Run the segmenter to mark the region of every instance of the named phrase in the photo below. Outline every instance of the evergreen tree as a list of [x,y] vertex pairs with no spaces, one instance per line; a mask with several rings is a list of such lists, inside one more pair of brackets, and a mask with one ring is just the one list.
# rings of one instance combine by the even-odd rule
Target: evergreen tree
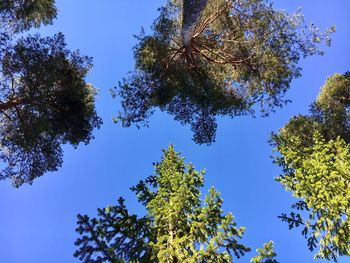
[[43,24],[46,25],[51,24],[53,19],[57,16],[57,10],[55,6],[55,0],[1,0],[0,5],[0,21],[1,27],[5,27],[12,32],[16,32],[15,33],[30,29],[32,27],[38,27]]
[[[78,248],[74,255],[84,262],[204,262],[233,262],[233,256],[239,258],[249,251],[249,248],[239,243],[246,228],[237,226],[231,213],[223,214],[222,206],[223,200],[214,188],[210,188],[209,192],[203,202],[200,198],[200,189],[204,183],[204,171],[196,171],[192,164],[185,165],[184,158],[181,158],[171,145],[164,153],[162,160],[155,165],[155,174],[140,182],[130,189],[137,194],[139,202],[145,206],[147,213],[142,217],[129,213],[121,197],[116,205],[98,210],[98,218],[90,218],[86,215],[78,215],[78,225],[77,232],[81,235],[75,243]],[[268,252],[268,257],[273,252]]]
[[319,49],[318,44],[323,41],[330,45],[329,33],[334,32],[334,27],[321,34],[314,25],[306,26],[302,14],[298,12],[292,15],[274,9],[271,3],[264,0],[237,1],[229,0],[168,0],[167,4],[161,8],[159,17],[152,26],[153,34],[149,35],[142,33],[137,37],[138,43],[134,50],[136,65],[133,73],[116,87],[114,94],[121,97],[123,110],[116,116],[116,121],[121,121],[123,126],[135,124],[139,127],[145,124],[156,108],[171,114],[183,124],[190,124],[196,142],[209,144],[214,141],[217,126],[216,117],[221,115],[233,117],[238,115],[254,113],[253,106],[259,103],[264,116],[276,107],[281,106],[288,101],[282,98],[289,87],[292,79],[300,76],[300,69],[297,65],[301,57],[324,53]]
[[279,217],[288,223],[290,228],[303,226],[302,233],[308,241],[309,250],[320,249],[314,257],[336,261],[338,256],[350,255],[350,162],[349,129],[350,117],[349,113],[350,97],[350,73],[336,74],[329,78],[323,87],[317,99],[311,106],[310,115],[306,116],[301,115],[293,117],[279,133],[272,136],[272,142],[279,154],[275,156],[275,163],[282,167],[283,173],[275,179],[288,190],[292,191],[293,195],[300,200],[291,207],[295,210],[288,215],[284,213]]
[[63,34],[58,34],[53,37],[40,38],[38,35],[21,38],[14,44],[5,40],[0,53],[0,159],[3,168],[0,172],[0,179],[11,179],[14,186],[18,187],[24,183],[32,183],[34,179],[49,171],[55,171],[62,165],[62,151],[61,144],[69,143],[76,147],[81,142],[88,143],[92,137],[92,132],[95,127],[100,127],[101,121],[96,114],[94,103],[95,90],[91,85],[86,83],[85,78],[91,66],[91,58],[67,50]]

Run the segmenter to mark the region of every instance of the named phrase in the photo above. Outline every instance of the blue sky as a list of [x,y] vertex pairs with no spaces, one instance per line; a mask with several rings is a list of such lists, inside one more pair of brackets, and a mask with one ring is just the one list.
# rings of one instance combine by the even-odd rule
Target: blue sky
[[[286,96],[294,102],[267,118],[238,117],[234,119],[220,118],[216,142],[212,146],[197,145],[191,140],[192,134],[189,127],[182,126],[164,113],[157,112],[151,119],[149,129],[124,128],[112,123],[112,118],[120,108],[118,101],[111,98],[109,90],[133,68],[132,49],[136,41],[132,35],[139,33],[142,25],[149,31],[149,26],[157,16],[157,8],[164,4],[166,0],[104,0],[100,1],[84,0],[58,0],[59,15],[54,25],[41,29],[42,35],[51,35],[59,31],[64,32],[70,49],[80,49],[82,53],[94,57],[94,66],[88,78],[100,91],[97,101],[97,111],[104,121],[103,127],[95,133],[95,139],[87,146],[81,145],[77,150],[65,145],[64,165],[60,170],[37,179],[32,186],[23,186],[19,189],[13,188],[9,181],[0,181],[0,262],[15,263],[51,263],[78,262],[72,255],[75,249],[73,244],[77,236],[75,232],[77,213],[96,215],[96,208],[114,204],[119,196],[124,197],[130,210],[136,213],[143,210],[128,188],[153,172],[152,164],[161,158],[161,149],[172,143],[198,169],[207,168],[206,185],[203,194],[212,185],[223,194],[225,211],[232,211],[239,225],[248,227],[243,242],[254,250],[265,242],[274,240],[280,263],[312,262],[313,255],[308,250],[305,241],[298,230],[289,231],[286,224],[276,218],[281,212],[288,211],[294,198],[272,179],[280,172],[272,163],[270,157],[272,148],[267,143],[270,133],[283,126],[292,115],[307,112],[309,104],[314,100],[326,78],[337,72],[342,73],[350,69],[350,0],[321,1],[317,0],[275,0],[275,7],[292,11],[301,6],[307,20],[313,22],[322,29],[333,24],[337,25],[337,31],[333,36],[333,44],[322,57],[312,57],[301,61],[300,65],[303,69],[303,76],[295,81]],[[255,252],[236,262],[246,263]],[[339,263],[350,263],[350,258],[340,258]]]

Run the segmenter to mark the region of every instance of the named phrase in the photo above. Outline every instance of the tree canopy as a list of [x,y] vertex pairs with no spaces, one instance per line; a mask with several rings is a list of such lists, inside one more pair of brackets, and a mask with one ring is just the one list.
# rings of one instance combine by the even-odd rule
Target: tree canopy
[[160,14],[153,24],[152,29],[153,33],[149,35],[142,32],[137,38],[138,42],[134,49],[135,70],[116,87],[115,94],[121,96],[122,110],[115,119],[127,127],[135,123],[139,127],[147,125],[147,121],[157,108],[170,114],[182,124],[189,124],[194,133],[194,141],[200,144],[209,144],[214,141],[217,126],[216,116],[234,116],[254,113],[254,105],[259,104],[264,115],[287,102],[283,97],[290,85],[291,80],[301,75],[301,70],[298,66],[299,58],[323,53],[318,44],[324,41],[329,45],[330,41],[329,34],[334,31],[334,26],[322,33],[312,24],[307,26],[302,15],[299,11],[291,15],[275,9],[269,1],[261,0],[237,1],[191,0],[183,1],[170,0],[160,10]]
[[[130,213],[125,206],[123,197],[119,199],[117,205],[98,209],[98,218],[90,218],[86,215],[78,215],[78,225],[77,232],[81,235],[75,243],[78,248],[74,255],[84,262],[233,262],[233,257],[240,257],[251,250],[239,241],[243,236],[246,228],[237,226],[231,213],[224,214],[222,209],[223,201],[219,193],[212,187],[203,201],[200,197],[200,189],[204,183],[204,171],[196,171],[192,164],[185,164],[183,158],[170,146],[164,153],[161,161],[155,164],[155,174],[140,182],[130,189],[137,195],[138,200],[146,209],[147,213],[142,218]],[[263,263],[262,259],[266,257],[266,252],[260,260],[256,259],[254,262]]]
[[272,136],[272,142],[279,154],[275,155],[275,162],[282,167],[283,173],[276,178],[287,190],[291,191],[296,198],[301,199],[291,207],[296,211],[289,214],[283,214],[279,217],[288,223],[290,228],[303,226],[302,234],[307,238],[309,250],[313,250],[319,246],[319,250],[314,257],[319,258],[337,260],[337,256],[350,255],[350,156],[349,133],[350,73],[336,74],[327,80],[315,102],[311,105],[310,116],[299,115],[292,118],[278,133]]
[[11,179],[14,186],[18,187],[24,183],[32,183],[34,179],[49,171],[55,171],[62,163],[62,151],[61,144],[69,143],[76,147],[81,142],[88,143],[92,137],[93,128],[100,127],[101,121],[96,113],[94,105],[94,97],[96,92],[92,85],[86,83],[85,78],[91,66],[91,58],[67,50],[63,35],[59,33],[53,37],[42,38],[38,35],[23,37],[15,43],[7,43],[5,47],[1,47],[2,51],[0,59],[0,159],[5,166],[0,173],[0,179]]
[[9,30],[15,33],[30,29],[32,27],[38,27],[43,24],[46,25],[51,24],[53,19],[57,16],[57,10],[55,6],[55,0],[1,0],[0,5],[0,23],[2,27],[5,27]]

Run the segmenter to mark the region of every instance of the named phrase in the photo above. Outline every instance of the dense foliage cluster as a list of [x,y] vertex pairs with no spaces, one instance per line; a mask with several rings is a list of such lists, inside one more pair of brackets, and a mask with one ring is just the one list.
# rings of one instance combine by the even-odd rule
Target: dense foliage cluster
[[11,179],[14,186],[18,187],[24,183],[32,183],[34,179],[49,171],[55,171],[62,165],[62,144],[69,143],[75,147],[81,142],[88,143],[92,137],[92,132],[95,127],[100,127],[101,121],[96,114],[94,104],[95,89],[91,85],[86,83],[85,78],[91,66],[91,58],[69,51],[66,47],[63,34],[60,33],[52,37],[42,38],[38,35],[23,37],[18,39],[17,34],[32,27],[38,27],[42,24],[49,24],[56,15],[56,9],[53,0],[24,1],[20,0],[5,0],[0,2],[0,20],[1,24],[0,33],[0,179]]
[[0,5],[0,21],[1,27],[5,27],[9,30],[15,32],[19,32],[30,29],[32,27],[38,27],[42,24],[46,25],[52,23],[52,20],[57,16],[57,10],[55,6],[55,0],[1,0]]
[[329,35],[334,29],[334,27],[321,34],[315,26],[306,26],[301,12],[290,15],[282,11],[276,11],[269,2],[262,0],[234,1],[230,0],[184,1],[181,9],[181,1],[169,0],[167,4],[161,8],[159,17],[152,26],[153,33],[149,35],[142,33],[138,37],[138,43],[133,51],[136,63],[134,72],[117,87],[115,93],[121,97],[123,109],[115,119],[121,121],[123,126],[134,124],[138,126],[147,125],[147,121],[156,108],[175,116],[174,118],[184,124],[190,124],[196,142],[209,144],[214,141],[217,126],[216,117],[221,115],[233,117],[239,115],[253,113],[253,105],[260,104],[264,115],[277,106],[281,106],[287,101],[282,98],[289,86],[292,79],[300,76],[301,71],[297,64],[301,57],[322,53],[317,44],[323,41],[330,45]]
[[99,127],[101,122],[97,116],[94,107],[94,99],[95,91],[93,87],[86,83],[84,79],[91,65],[91,59],[81,55],[77,52],[71,52],[65,48],[64,38],[62,34],[58,34],[53,37],[41,38],[37,35],[23,38],[13,45],[8,46],[1,56],[0,95],[0,160],[7,165],[0,173],[0,179],[11,178],[13,185],[17,187],[24,183],[31,183],[37,177],[42,175],[46,172],[56,170],[62,164],[62,153],[61,144],[68,143],[76,146],[81,142],[88,143],[92,136],[92,131],[95,127]]
[[275,162],[283,168],[283,174],[276,178],[286,189],[292,191],[293,195],[301,200],[292,206],[296,211],[289,214],[283,214],[279,217],[288,223],[290,228],[303,226],[302,234],[307,238],[309,247],[312,251],[319,245],[319,250],[315,257],[336,260],[339,255],[350,255],[350,167],[349,124],[350,117],[349,113],[350,99],[350,73],[344,74],[336,74],[329,78],[322,89],[316,101],[311,105],[310,116],[300,115],[292,118],[288,124],[272,137],[272,141],[279,153],[275,158]]
[[[98,210],[98,218],[90,218],[85,215],[78,215],[78,225],[77,232],[82,236],[75,241],[78,248],[74,255],[84,262],[214,262],[233,262],[233,256],[240,257],[251,249],[239,243],[239,239],[243,236],[245,229],[237,226],[231,213],[223,214],[222,206],[223,201],[219,194],[214,188],[210,188],[209,193],[205,198],[203,202],[200,198],[200,190],[204,182],[203,176],[205,171],[196,171],[191,164],[185,165],[184,160],[171,145],[164,153],[162,160],[155,165],[155,174],[131,188],[136,194],[140,203],[144,205],[147,212],[143,218],[129,213],[125,206],[122,198],[118,200],[118,205]],[[262,260],[276,255],[264,252],[262,258],[256,258],[254,262],[271,262]]]

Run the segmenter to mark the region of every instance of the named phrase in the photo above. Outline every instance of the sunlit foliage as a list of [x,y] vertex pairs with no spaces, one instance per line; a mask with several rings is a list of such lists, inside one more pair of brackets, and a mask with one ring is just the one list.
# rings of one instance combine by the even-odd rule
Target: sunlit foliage
[[203,176],[205,171],[196,171],[192,164],[185,164],[183,160],[171,145],[164,153],[162,160],[155,165],[155,174],[140,182],[130,189],[138,196],[138,201],[146,207],[146,213],[142,218],[130,213],[125,206],[124,201],[121,197],[117,205],[99,209],[97,218],[90,218],[85,215],[78,215],[78,226],[77,231],[80,235],[75,244],[79,247],[74,255],[84,262],[194,262],[219,262],[233,262],[233,256],[238,258],[251,250],[238,242],[244,234],[245,228],[237,226],[231,213],[224,214],[222,208],[223,200],[214,188],[210,188],[208,195],[202,201],[200,197],[200,190],[204,182]]
[[254,257],[251,259],[251,263],[278,263],[278,262],[275,258],[277,255],[275,251],[273,241],[269,241],[269,242],[264,244],[263,248],[259,248],[256,250],[259,254],[259,255]]
[[329,259],[336,261],[338,256],[350,255],[350,158],[349,133],[350,73],[336,74],[327,80],[318,97],[311,107],[309,116],[300,115],[292,118],[278,133],[272,136],[272,142],[276,147],[278,153],[275,157],[275,163],[282,167],[283,173],[276,178],[286,189],[292,192],[294,196],[301,200],[292,206],[295,211],[288,215],[284,213],[279,217],[288,223],[290,228],[303,226],[302,234],[307,238],[309,250],[313,250],[319,247],[316,258]]

